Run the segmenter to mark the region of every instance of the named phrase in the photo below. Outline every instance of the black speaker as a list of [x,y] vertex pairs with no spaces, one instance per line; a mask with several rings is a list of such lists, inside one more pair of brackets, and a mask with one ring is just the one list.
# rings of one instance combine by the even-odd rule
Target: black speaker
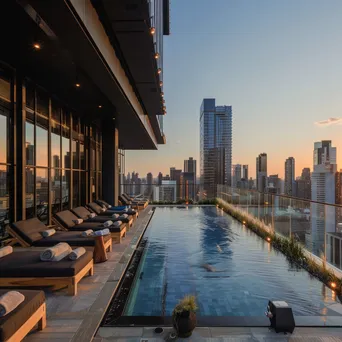
[[271,326],[276,332],[293,333],[295,327],[295,323],[294,318],[291,307],[289,307],[287,303],[283,301],[269,301],[266,314],[270,320]]

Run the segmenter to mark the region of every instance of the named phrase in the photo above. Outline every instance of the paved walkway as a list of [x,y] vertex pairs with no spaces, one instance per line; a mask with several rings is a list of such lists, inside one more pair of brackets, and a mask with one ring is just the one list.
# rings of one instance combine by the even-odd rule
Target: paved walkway
[[77,341],[84,342],[91,341],[96,332],[104,314],[109,304],[119,282],[122,274],[128,263],[138,241],[150,219],[150,205],[144,211],[139,212],[139,218],[134,222],[133,226],[127,234],[122,243],[113,245],[113,252],[107,254],[109,259],[105,263],[95,264],[93,276],[82,279],[78,286],[78,295],[73,297],[67,295],[64,289],[54,292],[46,292],[47,314],[47,326],[43,331],[31,333],[25,340],[25,342],[31,342],[35,341],[44,342],[58,342]]

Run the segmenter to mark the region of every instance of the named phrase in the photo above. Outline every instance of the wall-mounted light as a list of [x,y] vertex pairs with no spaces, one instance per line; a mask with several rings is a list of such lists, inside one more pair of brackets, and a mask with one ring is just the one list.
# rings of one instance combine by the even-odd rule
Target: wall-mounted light
[[335,289],[337,286],[338,285],[334,282],[331,282],[330,284],[331,288]]
[[33,48],[36,50],[40,50],[41,48],[41,44],[40,44],[37,42],[36,41],[33,45]]
[[153,35],[154,35],[156,31],[155,27],[151,27],[150,29],[150,33]]
[[162,71],[162,69],[160,68],[159,69],[158,67],[157,72],[159,75]]
[[164,97],[164,92],[161,92],[161,96]]
[[161,80],[159,84],[160,84],[160,88],[161,87],[163,86],[163,82]]
[[155,56],[154,54],[155,59],[158,59],[160,57],[159,53],[155,53]]

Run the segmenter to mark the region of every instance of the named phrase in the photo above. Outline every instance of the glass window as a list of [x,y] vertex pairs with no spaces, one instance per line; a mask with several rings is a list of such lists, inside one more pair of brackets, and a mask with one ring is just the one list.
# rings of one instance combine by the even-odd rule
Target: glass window
[[56,168],[60,168],[61,167],[60,156],[60,136],[53,133],[51,133],[51,153],[52,167]]
[[90,168],[91,170],[95,170],[96,168],[96,167],[95,160],[96,162],[95,155],[95,146],[93,147],[92,145],[90,152]]
[[75,115],[73,115],[73,121],[72,125],[73,133],[74,131],[77,135],[79,132],[79,118]]
[[2,115],[3,113],[3,111],[0,103],[0,162],[3,163],[7,163],[7,139],[8,141],[7,132],[7,116]]
[[70,168],[70,145],[69,147],[70,140],[66,138],[63,137],[62,140],[62,156],[63,168]]
[[43,222],[47,222],[48,218],[48,206],[49,202],[48,179],[48,169],[36,168],[36,197],[37,213],[37,217]]
[[76,207],[80,205],[80,197],[79,184],[79,171],[73,171],[73,204],[72,202],[73,207]]
[[98,192],[97,196],[100,200],[102,197],[102,173],[100,172],[98,172],[97,175]]
[[72,140],[72,150],[73,168],[75,169],[79,169],[79,142],[75,140]]
[[87,185],[86,181],[87,177],[87,173],[85,172],[80,172],[81,180],[81,188],[80,186],[81,194],[81,205],[85,205],[88,202],[87,197]]
[[49,99],[48,95],[44,92],[40,90],[38,90],[37,93],[37,113],[47,117],[49,116]]
[[35,164],[34,157],[35,153],[34,146],[34,125],[28,122],[26,122],[25,125],[25,135],[26,155],[26,164],[29,165],[33,165]]
[[35,91],[34,87],[31,83],[27,82],[26,83],[26,107],[27,107],[33,110],[35,109]]
[[69,198],[70,180],[70,170],[63,170],[62,173],[62,210],[66,210],[69,209]]
[[48,165],[48,131],[38,126],[36,128],[36,154],[37,158],[36,163],[37,166],[43,166],[47,167]]
[[57,169],[52,169],[51,174],[51,192],[52,214],[53,214],[61,210],[61,171]]
[[84,145],[81,141],[79,146],[80,150],[80,157],[81,165],[81,169],[84,170],[86,169],[85,154],[85,150]]
[[32,168],[26,168],[25,171],[26,180],[25,178],[26,190],[25,200],[26,210],[26,219],[31,218],[35,216],[34,200],[34,196],[35,176],[35,170]]
[[8,178],[8,174],[7,167],[3,165],[0,165],[0,238],[4,237],[6,235],[6,231],[5,229],[9,214],[9,197]]
[[11,87],[10,84],[9,80],[5,79],[4,75],[2,75],[1,69],[0,71],[0,99],[2,99],[6,101],[6,102],[10,102]]

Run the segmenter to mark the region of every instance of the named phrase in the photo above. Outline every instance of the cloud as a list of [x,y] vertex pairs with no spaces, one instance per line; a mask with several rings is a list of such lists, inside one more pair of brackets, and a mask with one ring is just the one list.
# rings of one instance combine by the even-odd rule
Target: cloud
[[341,125],[342,123],[342,118],[329,118],[326,120],[315,122],[315,125],[321,127],[326,126],[337,125]]

